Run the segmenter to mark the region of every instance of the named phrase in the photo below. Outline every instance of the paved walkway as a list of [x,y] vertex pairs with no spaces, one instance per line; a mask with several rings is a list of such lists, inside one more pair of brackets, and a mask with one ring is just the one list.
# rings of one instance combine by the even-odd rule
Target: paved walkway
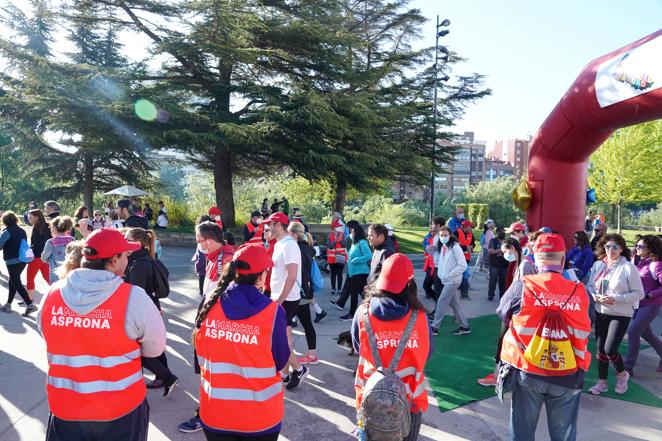
[[[321,364],[312,368],[308,380],[298,388],[285,394],[286,406],[281,440],[300,441],[327,440],[349,440],[355,417],[352,372],[358,360],[336,344],[334,338],[342,331],[349,329],[349,323],[337,320],[342,313],[328,304],[328,282],[327,289],[318,299],[330,315],[316,326]],[[45,393],[45,379],[46,361],[44,344],[37,332],[34,320],[15,314],[0,314],[0,441],[43,440],[48,411]],[[190,261],[192,249],[170,247],[164,249],[164,259],[172,275],[172,295],[163,302],[168,333],[168,359],[173,371],[181,378],[180,386],[167,401],[161,398],[161,391],[148,391],[151,408],[150,441],[171,440],[203,440],[203,433],[184,434],[177,431],[177,424],[189,418],[197,402],[198,377],[192,373],[190,335],[198,301],[197,284]],[[583,394],[581,403],[578,440],[645,440],[662,439],[662,409]],[[450,412],[440,413],[432,394],[430,410],[425,414],[420,440],[504,440],[507,434],[508,420],[508,404],[502,405],[494,398],[470,404]],[[468,314],[472,317],[492,313],[496,304],[486,301],[486,282],[482,274],[474,278],[471,294],[473,300],[463,302]],[[638,380],[661,397],[662,391],[661,375],[654,372],[656,361],[649,349],[642,353],[641,367],[637,371]],[[0,264],[0,301],[6,301],[6,268]],[[462,336],[442,335],[437,338],[437,349],[443,351],[444,339],[465,338],[470,345],[472,335]],[[548,439],[544,412],[538,427],[538,439]],[[305,337],[297,332],[296,347],[299,351],[305,350]],[[417,269],[417,280],[421,282],[423,274]],[[37,289],[43,292],[47,289],[42,283]]]

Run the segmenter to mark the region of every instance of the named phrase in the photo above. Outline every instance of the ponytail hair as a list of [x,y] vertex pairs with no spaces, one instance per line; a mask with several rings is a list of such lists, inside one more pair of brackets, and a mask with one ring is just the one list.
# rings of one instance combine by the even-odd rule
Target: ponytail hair
[[127,240],[140,242],[142,248],[147,251],[151,258],[155,258],[156,254],[155,240],[156,238],[155,233],[151,230],[146,230],[142,228],[131,228],[126,232],[125,236]]
[[226,295],[226,290],[232,282],[243,284],[255,285],[262,273],[250,274],[238,274],[237,269],[250,269],[250,265],[240,260],[232,260],[225,265],[217,288],[213,292],[198,311],[195,322],[195,327],[192,334],[192,343],[195,348],[195,340],[197,332],[208,315],[213,306],[217,303],[220,297]]

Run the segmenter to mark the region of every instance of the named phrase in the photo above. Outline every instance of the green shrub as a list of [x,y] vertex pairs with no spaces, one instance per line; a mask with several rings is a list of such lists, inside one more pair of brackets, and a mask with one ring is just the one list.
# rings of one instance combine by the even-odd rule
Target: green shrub
[[645,212],[640,215],[638,221],[638,225],[653,226],[662,227],[662,203],[658,203],[656,208]]
[[475,227],[482,227],[485,222],[489,217],[489,207],[487,204],[471,203],[461,205],[465,208],[465,214],[466,218],[472,222]]
[[408,201],[401,204],[394,203],[391,198],[383,196],[371,196],[363,202],[353,203],[348,206],[345,211],[345,219],[348,220],[354,219],[361,223],[388,223],[395,226],[423,226],[427,224],[428,218],[427,205],[423,203],[412,201]]

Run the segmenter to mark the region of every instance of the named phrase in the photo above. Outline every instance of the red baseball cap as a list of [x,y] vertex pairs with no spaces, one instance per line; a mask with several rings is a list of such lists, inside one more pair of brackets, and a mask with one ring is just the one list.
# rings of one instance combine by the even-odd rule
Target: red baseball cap
[[462,227],[468,227],[473,228],[473,226],[472,222],[468,220],[464,220],[461,224]]
[[119,230],[112,228],[102,228],[92,232],[85,240],[85,247],[93,248],[96,252],[93,254],[85,254],[85,258],[89,260],[110,258],[118,254],[128,251],[132,252],[141,249],[141,244],[137,242],[128,242]]
[[547,252],[557,252],[561,253],[566,251],[565,243],[563,238],[560,234],[547,233],[539,236],[536,241],[534,245],[534,253]]
[[216,206],[214,206],[209,209],[208,214],[211,216],[221,215],[222,213],[222,211]]
[[414,268],[410,259],[405,254],[397,253],[389,257],[383,262],[381,271],[377,281],[376,288],[380,290],[389,292],[395,294],[400,294],[411,280],[414,278]]
[[272,214],[269,217],[263,221],[263,223],[272,223],[270,222],[279,223],[285,225],[289,224],[289,219],[287,215],[282,212],[276,212]]
[[232,261],[240,261],[249,265],[249,269],[237,269],[238,274],[259,274],[269,268],[273,267],[274,265],[272,260],[265,248],[261,245],[257,244],[243,244],[235,251]]
[[343,225],[337,220],[333,220],[331,224],[331,227],[334,228],[340,227]]
[[522,223],[518,222],[513,222],[508,229],[509,232],[518,231],[522,231],[522,232],[526,231],[526,228]]

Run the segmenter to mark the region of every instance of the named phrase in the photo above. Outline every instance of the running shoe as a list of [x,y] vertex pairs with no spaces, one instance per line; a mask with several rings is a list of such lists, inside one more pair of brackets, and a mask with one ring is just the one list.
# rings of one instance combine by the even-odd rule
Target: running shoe
[[1,307],[0,306],[0,311],[7,313],[11,313],[12,311],[11,305],[10,304],[6,304]]
[[432,332],[433,336],[435,336],[439,335],[439,331],[438,328],[431,327]]
[[30,315],[32,313],[38,310],[38,307],[33,303],[26,307],[25,312],[21,315],[25,317],[26,317]]
[[304,364],[314,365],[318,365],[319,361],[318,357],[314,357],[310,355],[306,355],[308,356],[298,358],[299,363]]
[[630,376],[628,372],[624,371],[620,374],[616,374],[616,380],[615,391],[616,393],[621,395],[625,393],[627,391],[628,387],[628,381]]
[[323,310],[322,311],[321,313],[316,313],[315,316],[314,323],[318,323],[324,318],[327,316],[327,312]]
[[292,377],[291,374],[286,375],[288,376],[282,377],[283,384],[288,385]]
[[457,335],[470,334],[471,332],[470,328],[468,327],[465,328],[465,327],[460,326],[459,328],[452,332],[452,334]]
[[309,372],[308,368],[304,365],[300,371],[295,370],[290,374],[291,378],[289,382],[286,385],[286,389],[291,390],[295,388],[305,379]]
[[298,326],[297,320],[294,317],[290,322],[290,327],[295,328]]
[[186,433],[192,433],[200,431],[203,429],[200,418],[199,416],[195,416],[187,421],[179,425],[179,431]]
[[164,385],[164,389],[163,398],[167,398],[171,395],[179,381],[178,377],[174,375],[172,375],[170,381]]
[[595,395],[598,395],[609,390],[608,389],[607,381],[605,380],[598,380],[598,382],[588,390],[588,393]]
[[344,310],[344,306],[341,306],[337,301],[331,300],[329,303],[336,307],[338,309],[342,311]]
[[353,318],[351,314],[348,313],[348,314],[343,315],[338,318],[342,321],[352,321]]
[[162,379],[157,378],[152,381],[146,384],[146,388],[149,389],[156,389],[164,387],[164,383]]
[[483,378],[477,380],[477,383],[482,386],[488,387],[492,386],[496,386],[497,382],[497,379],[493,373],[490,373],[490,374]]

